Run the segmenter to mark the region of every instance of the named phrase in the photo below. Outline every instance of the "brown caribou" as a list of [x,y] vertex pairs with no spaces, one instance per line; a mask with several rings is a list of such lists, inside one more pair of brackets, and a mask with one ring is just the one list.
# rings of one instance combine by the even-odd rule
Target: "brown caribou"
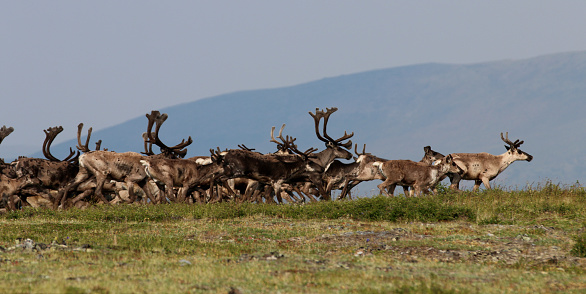
[[490,182],[506,169],[513,162],[521,160],[530,162],[534,157],[518,148],[525,142],[518,139],[514,142],[509,140],[507,131],[505,138],[501,132],[501,140],[506,143],[505,147],[507,151],[500,155],[494,155],[487,153],[452,153],[454,161],[462,168],[462,172],[448,174],[451,182],[451,188],[455,190],[459,190],[459,183],[461,179],[475,181],[473,189],[475,191],[479,189],[481,182],[487,189],[491,189]]
[[[316,114],[308,112],[314,119],[316,134],[319,140],[325,142],[326,149],[317,153],[313,153],[317,149],[311,148],[304,152],[299,151],[295,146],[290,146],[291,151],[297,154],[290,155],[260,154],[252,151],[231,149],[221,154],[221,162],[224,167],[224,178],[244,177],[256,180],[263,184],[269,185],[273,188],[268,190],[276,195],[278,201],[283,202],[280,194],[283,183],[311,182],[320,189],[319,193],[322,197],[328,198],[321,184],[321,176],[334,159],[339,158],[350,159],[353,155],[346,150],[352,145],[351,141],[342,142],[352,137],[353,133],[347,134],[337,139],[331,138],[327,133],[327,125],[330,115],[335,112],[338,108],[330,108],[325,112],[316,108]],[[323,137],[319,131],[319,123],[324,118]]]
[[13,210],[17,209],[17,203],[20,201],[19,194],[25,187],[36,184],[30,178],[24,177],[12,178],[7,176],[3,174],[0,174],[0,208],[4,208],[9,210]]
[[[166,193],[166,197],[171,201],[176,202],[185,202],[187,199],[187,195],[190,190],[206,185],[212,188],[216,178],[223,172],[222,166],[213,160],[208,161],[200,157],[196,157],[192,159],[173,159],[151,156],[140,160],[140,163],[144,166],[146,174],[158,184],[163,184],[162,187]],[[174,194],[174,187],[180,188],[176,198]],[[201,199],[196,199],[197,202],[201,202]]]
[[[343,190],[337,199],[343,199],[350,193],[351,189],[363,181],[369,181],[378,179],[385,180],[385,177],[380,174],[378,167],[373,166],[374,162],[386,160],[365,152],[365,144],[361,153],[357,152],[357,145],[355,145],[355,153],[357,156],[354,162],[348,164],[336,161],[331,165],[324,175],[324,180],[327,184],[326,190],[330,191],[334,189]],[[429,165],[431,165],[445,156],[433,150],[430,146],[423,147],[424,155],[420,162]],[[410,186],[403,186],[406,195]]]
[[29,158],[23,157],[18,159],[14,164],[14,169],[18,178],[24,178],[27,184],[21,187],[21,189],[18,193],[25,199],[29,196],[20,193],[24,187],[34,187],[32,191],[36,190],[35,195],[46,198],[52,202],[57,202],[52,195],[51,191],[62,189],[66,184],[74,178],[78,171],[78,162],[79,152],[75,152],[70,147],[70,154],[63,160],[58,159],[51,154],[50,147],[56,136],[63,131],[63,126],[49,128],[44,130],[46,137],[43,143],[42,151],[46,159],[36,158]]
[[452,155],[449,155],[438,161],[435,165],[431,165],[421,162],[416,162],[408,160],[397,160],[377,161],[372,164],[379,169],[381,175],[385,178],[383,182],[377,186],[382,194],[389,196],[393,195],[396,185],[406,186],[413,187],[409,194],[405,189],[406,196],[419,196],[421,192],[425,192],[436,185],[442,177],[448,173],[458,173],[463,170],[453,161]]

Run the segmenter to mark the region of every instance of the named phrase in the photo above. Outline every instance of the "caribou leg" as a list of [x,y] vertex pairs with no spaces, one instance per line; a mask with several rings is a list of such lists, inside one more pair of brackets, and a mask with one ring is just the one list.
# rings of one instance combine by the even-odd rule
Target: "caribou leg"
[[310,193],[304,193],[298,188],[300,187],[294,186],[293,189],[296,192],[301,196],[304,201],[302,202],[305,202],[305,197],[306,197],[312,202],[317,202],[317,198],[316,200]]
[[58,194],[55,198],[53,202],[53,209],[58,209],[59,205],[63,202],[66,197],[67,199],[67,193],[71,190],[77,189],[78,186],[83,182],[87,180],[90,176],[88,172],[84,169],[80,169],[80,170],[76,176],[73,181],[61,188]]
[[459,189],[459,183],[461,179],[461,176],[458,174],[448,174],[448,176],[450,179],[451,184],[450,187],[453,191],[454,190],[458,191]]
[[94,195],[98,196],[99,199],[105,203],[103,204],[110,204],[103,194],[102,190],[105,183],[107,177],[104,175],[97,175],[96,178],[96,188],[94,194]]
[[65,209],[70,207],[74,207],[76,204],[76,203],[82,200],[93,193],[92,189],[90,189],[84,191],[74,198],[68,201],[66,201],[66,205],[62,208]]
[[151,204],[156,204],[156,198],[152,191],[151,190],[151,186],[150,181],[146,180],[144,183],[141,187],[144,192],[148,198],[151,202]]

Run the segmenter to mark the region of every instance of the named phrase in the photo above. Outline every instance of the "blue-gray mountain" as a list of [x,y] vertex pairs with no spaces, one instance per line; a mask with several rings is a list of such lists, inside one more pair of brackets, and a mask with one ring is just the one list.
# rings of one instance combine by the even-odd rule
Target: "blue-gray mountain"
[[[324,79],[304,84],[281,88],[236,92],[160,109],[170,116],[161,129],[161,138],[170,145],[178,143],[182,138],[193,137],[194,143],[190,146],[188,156],[209,155],[209,148],[236,148],[239,143],[262,152],[275,152],[275,144],[269,142],[270,128],[286,123],[284,134],[296,137],[301,151],[311,147],[324,147],[314,134],[313,120],[308,113],[316,108],[335,107],[340,108],[330,119],[328,133],[333,137],[343,136],[344,130],[355,133],[353,143],[366,144],[366,151],[388,159],[406,159],[419,160],[423,154],[423,147],[430,144],[434,150],[447,154],[454,152],[486,152],[497,155],[506,151],[500,138],[500,132],[509,132],[509,138],[525,140],[521,149],[534,156],[533,162],[515,162],[495,180],[497,185],[522,188],[529,184],[535,185],[550,180],[555,183],[572,184],[577,181],[586,182],[586,130],[586,51],[543,56],[524,60],[491,62],[465,65],[431,63],[377,70]],[[92,141],[103,139],[102,146],[117,151],[143,151],[141,134],[146,130],[146,118],[142,116],[113,127],[93,132]],[[73,140],[53,147],[60,151],[76,144]]]

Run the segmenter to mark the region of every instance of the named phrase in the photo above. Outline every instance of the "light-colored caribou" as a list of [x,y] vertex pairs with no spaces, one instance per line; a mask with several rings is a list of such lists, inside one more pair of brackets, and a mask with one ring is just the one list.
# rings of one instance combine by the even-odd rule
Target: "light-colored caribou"
[[521,160],[530,162],[533,158],[533,156],[519,149],[520,145],[524,143],[524,141],[517,140],[513,142],[509,140],[507,132],[504,138],[501,132],[501,139],[506,143],[505,147],[507,151],[500,155],[494,155],[487,153],[453,153],[452,155],[455,163],[462,168],[462,172],[458,173],[448,174],[451,182],[451,188],[455,190],[459,190],[459,184],[460,180],[474,180],[475,184],[473,190],[478,190],[482,182],[487,189],[491,189],[490,182],[506,169],[509,165],[516,161]]
[[[88,180],[92,177],[95,177],[96,185],[94,194],[105,203],[110,203],[103,194],[102,191],[108,179],[120,182],[125,182],[127,187],[134,187],[136,183],[145,193],[152,203],[159,202],[152,194],[147,185],[150,178],[148,178],[144,168],[140,161],[147,157],[135,152],[130,152],[118,153],[110,151],[92,151],[88,149],[87,140],[85,146],[79,146],[77,147],[84,152],[79,158],[79,171],[73,181],[69,182],[67,186],[61,190],[54,208],[56,209],[66,198],[69,191],[76,189],[80,184]],[[185,156],[187,152],[185,148],[193,142],[191,137],[174,146],[170,147],[164,144],[159,138],[158,134],[161,126],[167,118],[167,114],[162,114],[158,111],[152,111],[150,115],[146,114],[148,121],[147,132],[144,137],[145,141],[145,155],[169,158],[176,158]],[[161,154],[155,155],[152,154],[152,144],[158,145],[161,149]],[[130,202],[134,202],[137,199],[133,189],[129,189],[129,194]],[[78,130],[78,143],[81,145],[80,136]],[[156,123],[155,132],[151,130]],[[160,199],[162,202],[166,199]],[[151,143],[151,147],[147,146]]]

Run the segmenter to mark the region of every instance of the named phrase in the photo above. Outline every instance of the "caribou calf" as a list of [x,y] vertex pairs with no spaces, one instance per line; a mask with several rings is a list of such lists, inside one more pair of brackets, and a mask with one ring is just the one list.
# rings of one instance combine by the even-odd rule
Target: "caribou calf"
[[377,186],[382,194],[389,196],[393,195],[396,185],[407,186],[413,187],[413,190],[409,191],[410,196],[417,196],[435,186],[442,177],[448,173],[458,173],[463,170],[453,161],[452,155],[448,155],[442,159],[435,165],[431,166],[421,162],[415,162],[408,160],[399,160],[377,161],[372,164],[379,169],[380,173],[385,179],[382,183]]

